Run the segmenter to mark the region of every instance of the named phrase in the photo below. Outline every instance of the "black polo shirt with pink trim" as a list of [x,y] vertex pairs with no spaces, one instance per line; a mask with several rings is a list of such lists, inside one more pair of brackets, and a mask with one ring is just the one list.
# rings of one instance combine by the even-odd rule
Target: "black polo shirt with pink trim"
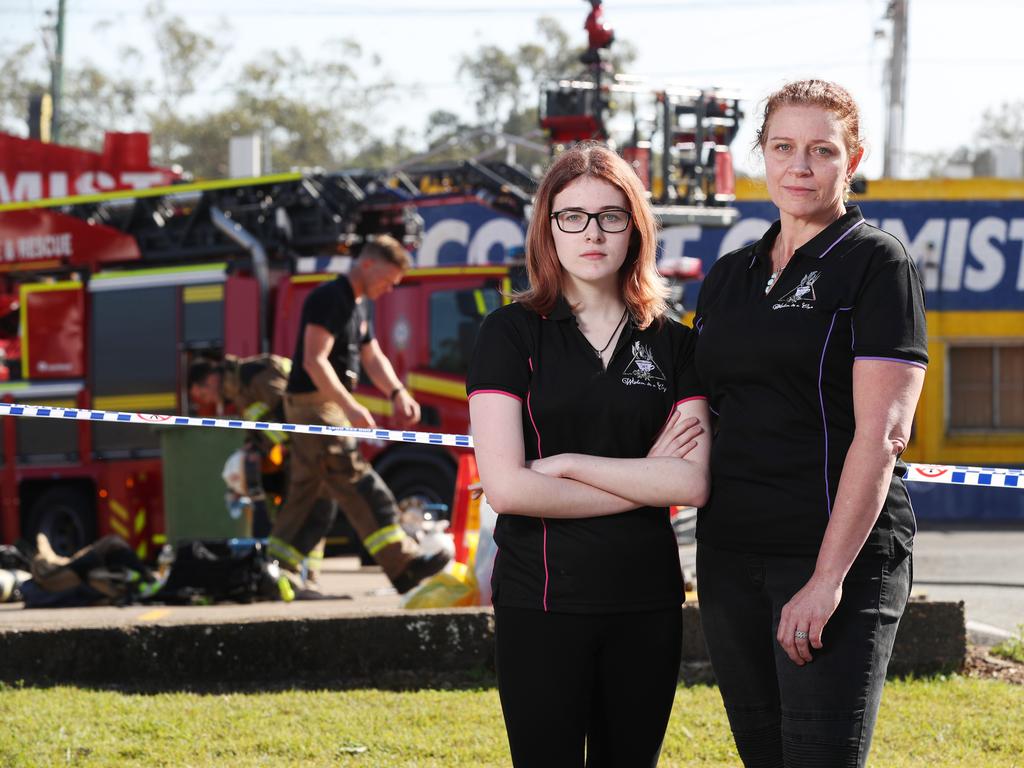
[[[692,366],[694,333],[671,319],[642,330],[627,322],[606,369],[583,335],[567,303],[562,299],[547,318],[514,304],[497,309],[485,319],[478,336],[467,379],[468,395],[494,391],[521,401],[526,460],[566,453],[575,453],[618,458],[643,458],[677,402],[701,395]],[[645,507],[612,516],[566,520],[500,514],[494,535],[499,548],[492,579],[494,605],[576,613],[626,612],[670,608],[683,602],[683,591],[676,540],[667,508]]]
[[[695,354],[696,368],[718,421],[712,449],[710,500],[698,516],[697,538],[717,548],[766,554],[816,555],[831,515],[843,465],[854,434],[852,370],[855,359],[872,359],[925,367],[928,362],[923,284],[913,262],[898,239],[866,223],[857,207],[849,207],[846,214],[797,250],[767,296],[764,291],[771,272],[770,252],[780,228],[777,221],[759,241],[723,257],[712,267],[702,287],[693,324],[700,331]],[[885,554],[910,550],[915,526],[911,505],[901,476],[906,468],[898,461],[880,517],[867,539],[866,550]]]

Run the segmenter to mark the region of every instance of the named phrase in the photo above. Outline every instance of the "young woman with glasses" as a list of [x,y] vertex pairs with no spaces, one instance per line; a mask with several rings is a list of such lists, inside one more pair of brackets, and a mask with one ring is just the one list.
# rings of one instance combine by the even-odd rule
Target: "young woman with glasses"
[[655,268],[655,224],[637,176],[623,160],[602,145],[588,144],[572,148],[555,160],[538,189],[526,249],[530,286],[514,303],[493,312],[481,327],[467,381],[477,460],[487,498],[499,516],[494,536],[499,546],[492,582],[496,621],[498,685],[513,759],[516,766],[583,766],[620,766],[655,766],[672,705],[680,661],[682,584],[676,543],[668,513],[669,504],[703,504],[708,494],[708,415],[691,366],[694,337],[687,328],[665,316],[666,289]]

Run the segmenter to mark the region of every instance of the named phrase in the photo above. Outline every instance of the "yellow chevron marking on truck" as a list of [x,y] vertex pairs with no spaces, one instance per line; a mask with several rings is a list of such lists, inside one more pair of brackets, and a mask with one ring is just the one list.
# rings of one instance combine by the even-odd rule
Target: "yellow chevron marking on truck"
[[130,516],[126,508],[119,502],[115,500],[111,500],[109,503],[110,510],[118,517],[122,520],[126,522],[128,521]]
[[128,527],[115,518],[111,518],[109,522],[112,530],[126,540],[130,537]]

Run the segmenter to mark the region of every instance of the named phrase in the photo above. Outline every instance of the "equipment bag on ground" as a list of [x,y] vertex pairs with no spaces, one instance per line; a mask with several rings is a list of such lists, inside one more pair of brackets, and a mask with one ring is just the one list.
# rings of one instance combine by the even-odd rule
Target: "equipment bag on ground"
[[180,543],[175,548],[169,575],[164,585],[152,598],[153,602],[181,604],[227,601],[244,602],[281,599],[275,565],[266,558],[264,546],[261,541],[233,542],[222,541],[196,541]]

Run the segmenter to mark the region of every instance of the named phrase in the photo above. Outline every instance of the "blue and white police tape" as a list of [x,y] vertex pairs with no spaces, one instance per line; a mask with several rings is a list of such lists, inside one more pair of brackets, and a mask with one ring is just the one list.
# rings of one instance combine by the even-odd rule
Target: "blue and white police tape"
[[908,464],[904,480],[917,482],[1024,489],[1024,470],[1018,469],[994,468],[942,465]]
[[264,431],[292,432],[329,435],[362,439],[471,448],[473,444],[471,436],[463,435],[395,430],[376,428],[341,427],[324,425],[307,425],[222,418],[191,417],[175,415],[119,412],[49,406],[0,403],[0,416],[82,420],[96,422],[106,422],[174,426],[207,427]]
[[[275,431],[330,435],[362,439],[467,448],[473,448],[472,436],[465,435],[370,428],[343,427],[240,420],[236,419],[193,417],[161,414],[129,413],[49,406],[0,403],[0,416],[83,420],[87,421],[179,426],[209,427],[264,431]],[[1024,470],[1020,469],[921,464],[909,463],[904,479],[911,482],[917,482],[1024,489]]]

